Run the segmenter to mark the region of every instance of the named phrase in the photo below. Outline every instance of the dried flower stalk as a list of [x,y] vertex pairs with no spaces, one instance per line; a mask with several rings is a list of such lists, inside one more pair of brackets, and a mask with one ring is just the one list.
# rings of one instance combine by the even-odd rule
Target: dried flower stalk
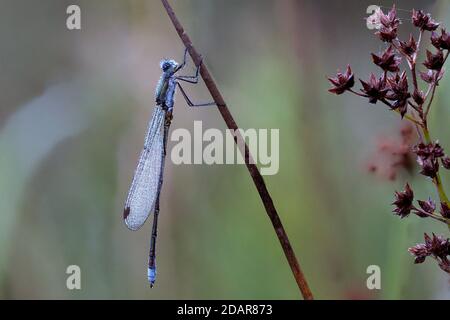
[[[328,79],[332,85],[329,92],[339,95],[348,92],[367,99],[369,103],[375,104],[380,102],[392,110],[400,114],[401,118],[411,122],[418,130],[420,141],[410,150],[416,155],[418,163],[421,169],[420,173],[429,179],[435,186],[439,199],[439,206],[430,198],[426,200],[419,200],[414,205],[414,193],[410,185],[406,183],[404,191],[395,192],[394,208],[393,212],[401,218],[407,217],[412,213],[421,218],[430,218],[440,223],[444,223],[450,228],[450,202],[446,192],[439,172],[442,168],[450,170],[450,158],[438,142],[432,139],[428,123],[428,118],[439,82],[442,78],[444,73],[444,65],[449,55],[450,49],[450,34],[442,27],[439,33],[435,32],[441,24],[432,19],[431,15],[419,10],[412,10],[411,23],[418,28],[418,36],[416,41],[412,33],[407,41],[401,41],[398,37],[398,29],[400,25],[395,6],[386,14],[380,9],[369,20],[377,28],[376,35],[388,45],[385,50],[379,54],[372,53],[372,60],[382,71],[379,77],[372,73],[367,80],[360,80],[362,87],[359,92],[352,89],[355,85],[354,75],[349,64],[345,73],[339,72],[336,76]],[[435,234],[431,237],[425,233],[425,242],[409,248],[409,252],[415,257],[415,263],[423,263],[427,257],[433,257],[443,271],[450,274],[450,239]],[[426,60],[422,63],[426,70],[422,72],[417,72],[417,59],[423,37],[427,32],[431,32],[430,39],[434,51],[426,50]],[[403,58],[407,63],[408,70],[401,70],[400,64]],[[425,92],[420,89],[419,78],[428,86]],[[408,85],[411,78],[412,86]]]

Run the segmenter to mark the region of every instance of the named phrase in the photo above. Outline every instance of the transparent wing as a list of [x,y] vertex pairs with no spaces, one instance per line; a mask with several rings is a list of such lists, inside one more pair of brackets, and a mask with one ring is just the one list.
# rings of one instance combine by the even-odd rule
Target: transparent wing
[[124,221],[128,228],[132,230],[137,230],[143,225],[150,214],[154,209],[159,190],[159,181],[162,173],[164,126],[165,116],[165,112],[160,106],[156,106],[148,129],[146,138],[134,176],[125,205],[124,212]]

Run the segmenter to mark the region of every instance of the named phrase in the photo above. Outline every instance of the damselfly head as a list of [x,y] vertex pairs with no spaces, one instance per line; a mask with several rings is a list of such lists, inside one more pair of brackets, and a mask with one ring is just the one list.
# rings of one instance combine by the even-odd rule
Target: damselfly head
[[160,62],[160,66],[163,71],[163,72],[167,72],[176,71],[174,70],[178,67],[178,63],[176,61],[172,60],[169,60],[165,59]]

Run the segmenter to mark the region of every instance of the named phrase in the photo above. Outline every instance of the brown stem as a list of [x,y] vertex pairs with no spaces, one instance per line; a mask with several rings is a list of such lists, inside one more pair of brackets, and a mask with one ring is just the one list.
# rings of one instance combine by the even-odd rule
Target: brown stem
[[[439,195],[440,201],[450,206],[450,202],[447,196],[444,188],[442,182],[439,172],[437,172],[435,178],[433,178],[433,181],[435,185]],[[429,131],[427,127],[428,126],[423,126],[423,131],[426,143],[431,143],[432,141]]]
[[[436,88],[437,86],[435,81],[432,85],[431,94],[431,96],[428,103],[427,107],[425,109],[424,119],[427,119],[428,114],[431,108],[431,105],[434,98]],[[437,73],[436,78],[438,75]]]
[[421,114],[420,106],[418,106],[413,103],[409,100],[408,101],[408,105],[410,105],[420,116]]
[[[420,211],[420,213],[438,221],[442,222],[448,225],[450,225],[450,220],[442,217],[438,215],[435,213],[429,213],[421,209],[414,208],[416,209],[414,210]],[[418,215],[419,217],[421,216],[419,215]]]
[[348,91],[354,94],[364,98],[368,98],[369,96],[365,94],[361,93],[358,92],[353,90],[354,89],[348,89]]
[[416,91],[418,92],[419,90],[417,79],[416,67],[416,63],[417,53],[419,50],[423,32],[423,30],[421,30],[419,34],[419,37],[416,45],[417,47],[416,51],[414,54],[411,65],[411,71],[413,80],[413,84]]
[[248,147],[243,138],[234,119],[231,114],[225,102],[206,65],[202,64],[202,58],[195,49],[191,41],[167,0],[161,0],[161,1],[179,36],[189,53],[196,66],[201,65],[200,73],[203,80],[211,95],[218,107],[218,109],[228,128],[236,133],[234,136],[235,143],[239,146],[243,146],[244,150],[240,150],[244,157],[247,168],[252,178],[269,217],[292,271],[294,277],[304,299],[309,300],[313,300],[313,295],[309,287],[295,254],[270,195],[268,191],[263,178],[253,160]]
[[[418,126],[422,126],[422,123],[418,121],[413,117],[405,113],[404,118],[410,121],[416,125]],[[400,114],[400,112],[398,109],[394,109],[393,105],[388,101],[385,99],[381,99],[380,101],[389,107],[391,110],[396,112]]]
[[412,62],[411,71],[413,80],[413,84],[415,89],[417,92],[419,91],[417,79],[416,68],[416,62],[414,61]]

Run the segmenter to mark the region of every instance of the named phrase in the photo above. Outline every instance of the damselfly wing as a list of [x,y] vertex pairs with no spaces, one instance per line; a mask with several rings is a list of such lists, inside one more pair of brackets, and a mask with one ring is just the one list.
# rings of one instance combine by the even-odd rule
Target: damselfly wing
[[124,220],[127,227],[132,230],[138,230],[145,222],[149,216],[154,210],[159,191],[159,182],[163,173],[161,169],[162,167],[164,145],[163,141],[164,135],[164,127],[166,112],[162,107],[157,105],[154,110],[152,118],[148,128],[143,150],[142,149],[125,205],[124,214]]

